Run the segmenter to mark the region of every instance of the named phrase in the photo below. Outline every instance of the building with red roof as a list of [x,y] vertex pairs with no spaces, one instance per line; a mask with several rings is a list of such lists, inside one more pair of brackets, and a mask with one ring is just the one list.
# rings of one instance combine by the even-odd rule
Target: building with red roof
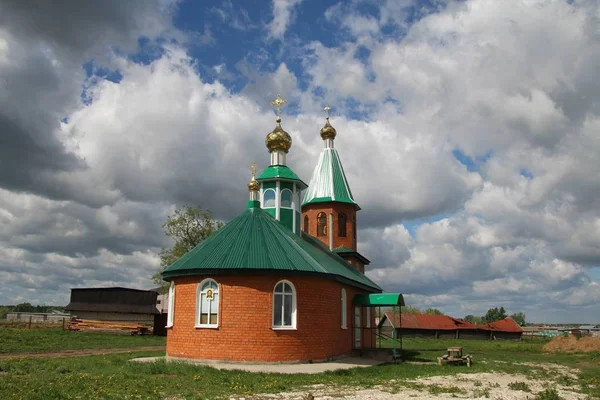
[[425,337],[449,339],[507,339],[520,340],[523,330],[510,318],[479,326],[464,320],[444,315],[437,315],[398,313],[394,315],[392,312],[386,312],[379,322],[378,326],[381,334],[385,336],[396,337]]

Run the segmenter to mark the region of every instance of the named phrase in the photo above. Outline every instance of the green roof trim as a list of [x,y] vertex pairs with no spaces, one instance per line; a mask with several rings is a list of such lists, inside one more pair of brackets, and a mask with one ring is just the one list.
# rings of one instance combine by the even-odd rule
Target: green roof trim
[[373,294],[361,294],[355,295],[353,301],[354,305],[367,306],[405,306],[405,303],[402,294],[398,293],[377,293]]
[[317,164],[314,170],[307,190],[304,197],[303,205],[312,203],[333,202],[338,202],[352,204],[358,209],[361,209],[354,200],[338,154],[336,149],[332,148],[325,148],[321,153]]
[[256,179],[259,181],[278,179],[284,179],[294,181],[298,181],[305,189],[307,186],[289,167],[282,165],[273,165],[266,168]]
[[381,292],[381,288],[338,255],[332,252],[318,240],[308,235],[297,235],[260,208],[250,207],[245,211],[164,270],[161,275],[166,281],[179,276],[218,274],[279,273],[318,275],[337,280],[368,291]]

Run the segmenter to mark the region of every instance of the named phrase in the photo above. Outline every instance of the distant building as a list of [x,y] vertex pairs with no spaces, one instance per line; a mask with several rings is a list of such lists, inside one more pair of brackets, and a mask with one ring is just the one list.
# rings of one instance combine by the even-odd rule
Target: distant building
[[19,321],[37,323],[62,323],[65,318],[68,320],[71,316],[67,313],[54,312],[48,313],[19,312],[8,312],[6,318],[7,320],[14,321]]
[[523,330],[512,318],[508,317],[505,319],[482,325],[479,326],[479,329],[489,333],[490,339],[499,340],[522,340]]
[[157,296],[157,292],[149,290],[142,290],[118,287],[112,287],[110,288],[93,288],[71,289],[71,295],[70,302],[65,308],[71,315],[83,319],[120,322],[134,322],[154,325],[154,316],[160,313],[156,306]]
[[382,335],[398,337],[423,337],[447,339],[457,339],[462,338],[477,339],[486,339],[490,336],[481,330],[475,325],[463,320],[444,315],[438,315],[397,313],[394,320],[392,312],[386,312],[379,322],[378,326]]
[[392,312],[386,312],[379,322],[378,326],[379,330],[382,335],[396,338],[401,337],[424,337],[444,339],[471,339],[494,340],[520,340],[523,332],[519,325],[510,318],[478,326],[464,320],[444,315],[436,315],[399,313],[394,316]]

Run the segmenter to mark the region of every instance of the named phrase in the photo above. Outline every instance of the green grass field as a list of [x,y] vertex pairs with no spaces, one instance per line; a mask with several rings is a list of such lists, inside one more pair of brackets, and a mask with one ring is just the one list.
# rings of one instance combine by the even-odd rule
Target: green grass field
[[[419,377],[453,375],[458,373],[505,372],[552,380],[563,384],[574,385],[590,399],[600,398],[600,353],[549,354],[542,351],[543,342],[506,342],[405,339],[404,353],[409,363],[348,370],[311,375],[294,375],[251,373],[236,371],[221,371],[206,367],[160,362],[148,364],[129,363],[129,358],[162,355],[156,352],[121,354],[85,357],[0,360],[0,399],[209,399],[236,396],[248,397],[260,393],[276,393],[302,389],[308,385],[323,384],[335,387],[358,387],[369,388],[382,385],[392,391],[412,385],[408,380]],[[71,332],[41,330],[36,332],[23,332],[31,340],[37,340],[41,343],[37,345],[9,339],[13,343],[7,352],[44,351],[71,348],[107,347],[134,346],[139,344],[138,340],[160,342],[163,338],[79,334]],[[475,358],[473,368],[450,366],[439,367],[434,362],[448,346],[461,345]],[[567,378],[554,372],[522,363],[550,363],[581,369],[577,378]],[[429,393],[452,393],[453,388],[434,386],[428,388]],[[0,331],[0,343],[13,334]],[[514,384],[514,390],[527,391],[527,386]],[[146,341],[143,345],[152,345]]]
[[47,352],[65,350],[94,349],[111,348],[130,348],[135,347],[164,345],[166,342],[166,337],[147,335],[141,336],[119,335],[111,335],[96,333],[87,333],[71,331],[64,331],[60,328],[37,329],[15,328],[0,328],[0,354],[18,353],[25,352]]

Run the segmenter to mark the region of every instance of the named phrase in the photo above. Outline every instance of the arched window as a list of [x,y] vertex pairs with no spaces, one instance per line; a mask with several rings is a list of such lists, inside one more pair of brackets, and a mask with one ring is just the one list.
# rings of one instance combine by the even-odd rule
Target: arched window
[[167,319],[167,323],[166,327],[172,327],[173,325],[174,317],[174,313],[175,291],[175,286],[174,281],[171,281],[168,294],[168,298]]
[[216,328],[218,324],[219,294],[219,290],[217,282],[211,279],[206,279],[198,285],[197,293],[196,314],[196,327],[203,327]]
[[347,329],[347,309],[346,292],[344,288],[342,288],[341,291],[341,328],[343,329]]
[[292,208],[292,193],[289,189],[285,189],[281,191],[281,207],[286,208]]
[[308,215],[305,215],[304,220],[304,232],[308,233],[309,231],[309,220]]
[[275,207],[275,197],[276,199],[275,191],[272,189],[268,189],[264,191],[263,203],[263,207],[267,208],[271,208]]
[[273,329],[296,329],[296,292],[292,283],[288,281],[280,281],[275,286],[273,297]]
[[346,233],[347,217],[345,213],[339,213],[338,216],[338,236],[341,237],[346,237]]
[[325,213],[324,212],[320,212],[317,216],[317,236],[327,236],[327,217]]

